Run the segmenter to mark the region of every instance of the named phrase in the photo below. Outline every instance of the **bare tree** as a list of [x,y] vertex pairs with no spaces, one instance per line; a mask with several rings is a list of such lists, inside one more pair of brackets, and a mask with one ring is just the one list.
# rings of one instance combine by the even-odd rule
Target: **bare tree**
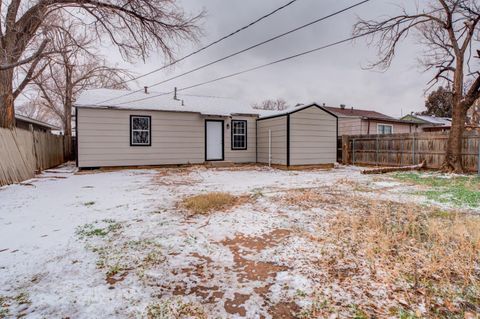
[[21,104],[16,108],[16,112],[27,117],[59,126],[61,125],[61,122],[53,111],[45,106],[41,101],[40,97],[38,96],[30,96],[28,100]]
[[271,110],[284,110],[288,108],[289,106],[287,102],[283,99],[280,98],[276,99],[271,99],[265,100],[260,103],[256,103],[251,106],[256,109]]
[[480,41],[479,35],[480,5],[477,0],[431,0],[422,2],[425,7],[421,8],[417,6],[416,13],[410,15],[405,8],[400,15],[376,21],[370,20],[360,20],[355,26],[354,35],[370,34],[369,44],[377,45],[379,60],[371,66],[387,69],[390,65],[395,55],[398,44],[410,34],[415,32],[419,37],[419,41],[425,48],[421,62],[426,71],[434,71],[435,74],[431,82],[431,87],[440,82],[447,83],[452,87],[453,93],[452,127],[449,138],[443,168],[448,171],[462,172],[464,171],[461,159],[462,137],[465,128],[466,112],[480,96],[480,75],[478,63],[474,63],[473,46]]
[[[62,28],[61,24],[52,24],[53,16],[67,16],[83,25],[91,34],[104,41],[108,41],[119,49],[125,58],[144,57],[153,50],[161,50],[168,58],[172,58],[175,45],[179,40],[194,39],[198,33],[197,22],[201,15],[190,17],[175,5],[176,0],[34,0],[30,1],[12,0],[8,2],[0,0],[0,127],[14,127],[14,95],[25,81],[20,81],[20,86],[14,89],[14,74],[17,67],[29,64],[33,71],[29,70],[25,79],[28,83],[28,75],[34,72],[41,60],[52,52],[48,47],[50,39],[45,35],[52,28]],[[35,39],[42,39],[38,43]]]
[[[81,91],[93,88],[110,88],[123,89],[127,88],[125,80],[132,77],[126,70],[108,66],[95,49],[95,38],[85,31],[76,23],[67,24],[63,29],[55,30],[48,35],[51,40],[51,46],[57,53],[49,56],[40,63],[39,70],[31,79],[31,86],[38,91],[39,98],[34,99],[39,108],[51,110],[60,121],[67,141],[71,142],[72,130],[72,117],[73,103]],[[27,72],[32,68],[28,67],[24,69]],[[66,147],[70,147],[71,143],[67,143]]]

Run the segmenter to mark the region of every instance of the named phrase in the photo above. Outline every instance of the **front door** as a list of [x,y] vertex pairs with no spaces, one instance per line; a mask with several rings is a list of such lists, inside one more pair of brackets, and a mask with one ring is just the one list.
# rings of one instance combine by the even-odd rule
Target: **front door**
[[206,135],[205,139],[206,143],[206,161],[220,161],[224,160],[224,120],[206,120],[205,125],[205,133]]

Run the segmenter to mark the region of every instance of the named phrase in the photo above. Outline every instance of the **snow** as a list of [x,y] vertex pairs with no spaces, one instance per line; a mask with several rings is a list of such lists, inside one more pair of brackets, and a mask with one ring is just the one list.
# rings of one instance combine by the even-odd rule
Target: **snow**
[[228,116],[237,114],[254,115],[258,115],[259,111],[252,108],[248,102],[228,98],[214,97],[204,97],[198,96],[177,94],[177,101],[173,97],[173,93],[157,92],[150,92],[146,94],[143,92],[107,89],[93,89],[82,92],[76,102],[76,107],[103,108],[138,110],[166,111],[183,112],[190,112],[199,113],[205,115]]
[[[30,318],[57,317],[84,318],[116,318],[145,317],[147,307],[164,302],[201,303],[210,317],[237,318],[241,315],[229,313],[223,305],[238,293],[250,296],[243,306],[249,318],[261,317],[271,318],[268,307],[272,303],[296,300],[299,293],[311,295],[326,275],[315,266],[323,254],[317,243],[300,235],[304,233],[321,234],[325,216],[331,213],[319,207],[304,211],[294,207],[283,207],[277,198],[282,193],[293,189],[324,188],[339,184],[346,193],[356,191],[344,180],[380,188],[380,193],[367,194],[405,202],[407,196],[395,190],[398,185],[390,180],[372,180],[372,176],[360,175],[361,168],[343,167],[333,170],[285,171],[261,167],[233,169],[209,169],[202,167],[179,169],[159,169],[77,172],[72,164],[46,172],[24,183],[0,188],[0,296],[7,299],[9,315]],[[254,200],[228,211],[192,216],[178,208],[178,202],[186,196],[213,191],[226,191],[233,194],[254,196]],[[275,269],[263,279],[241,279],[249,263],[253,261]],[[282,228],[290,231],[276,242],[265,240],[265,236]],[[112,277],[118,282],[106,283],[107,272],[121,266],[120,271]],[[265,242],[266,247],[257,251],[245,242]],[[202,288],[210,297],[217,296],[214,302],[202,302]],[[309,296],[295,302],[302,307],[311,304]],[[108,232],[103,236],[94,236],[87,233],[96,229]],[[28,302],[19,302],[14,299],[22,293],[26,294]],[[262,296],[257,289],[266,288]],[[241,255],[241,261],[236,254],[236,249]]]

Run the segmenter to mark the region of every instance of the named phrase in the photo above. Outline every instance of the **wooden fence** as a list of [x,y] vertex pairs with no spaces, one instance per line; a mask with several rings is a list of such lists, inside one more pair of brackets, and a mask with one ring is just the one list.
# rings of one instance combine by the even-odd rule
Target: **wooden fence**
[[38,172],[61,164],[65,161],[64,146],[64,136],[53,135],[49,133],[16,129],[12,130],[8,129],[0,128],[0,186],[23,181],[32,178]]
[[[402,166],[418,164],[425,160],[427,168],[435,169],[439,169],[444,161],[448,138],[448,132],[438,132],[434,133],[418,133],[383,135],[366,135],[342,136],[342,161],[346,164],[390,166]],[[479,168],[480,154],[480,134],[475,131],[465,133],[463,139],[462,156],[463,164],[466,170],[473,172],[480,172]]]

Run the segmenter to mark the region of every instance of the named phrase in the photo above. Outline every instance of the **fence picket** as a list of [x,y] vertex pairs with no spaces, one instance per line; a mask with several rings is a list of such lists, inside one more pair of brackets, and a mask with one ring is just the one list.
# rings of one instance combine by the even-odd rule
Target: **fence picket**
[[[420,163],[425,160],[427,168],[439,169],[443,163],[448,139],[448,132],[439,132],[433,133],[430,132],[426,133],[399,134],[385,135],[365,135],[343,136],[344,142],[342,147],[349,147],[341,153],[352,155],[350,157],[353,161],[347,159],[345,163],[363,165],[404,166],[414,163]],[[462,159],[466,170],[473,172],[480,172],[480,134],[474,131],[470,132],[466,132],[463,139]],[[349,141],[354,141],[354,143],[347,142]]]
[[59,136],[44,132],[31,131],[19,129],[11,129],[0,128],[0,186],[17,183],[34,177],[36,172],[56,166],[65,162],[64,145],[64,136]]

